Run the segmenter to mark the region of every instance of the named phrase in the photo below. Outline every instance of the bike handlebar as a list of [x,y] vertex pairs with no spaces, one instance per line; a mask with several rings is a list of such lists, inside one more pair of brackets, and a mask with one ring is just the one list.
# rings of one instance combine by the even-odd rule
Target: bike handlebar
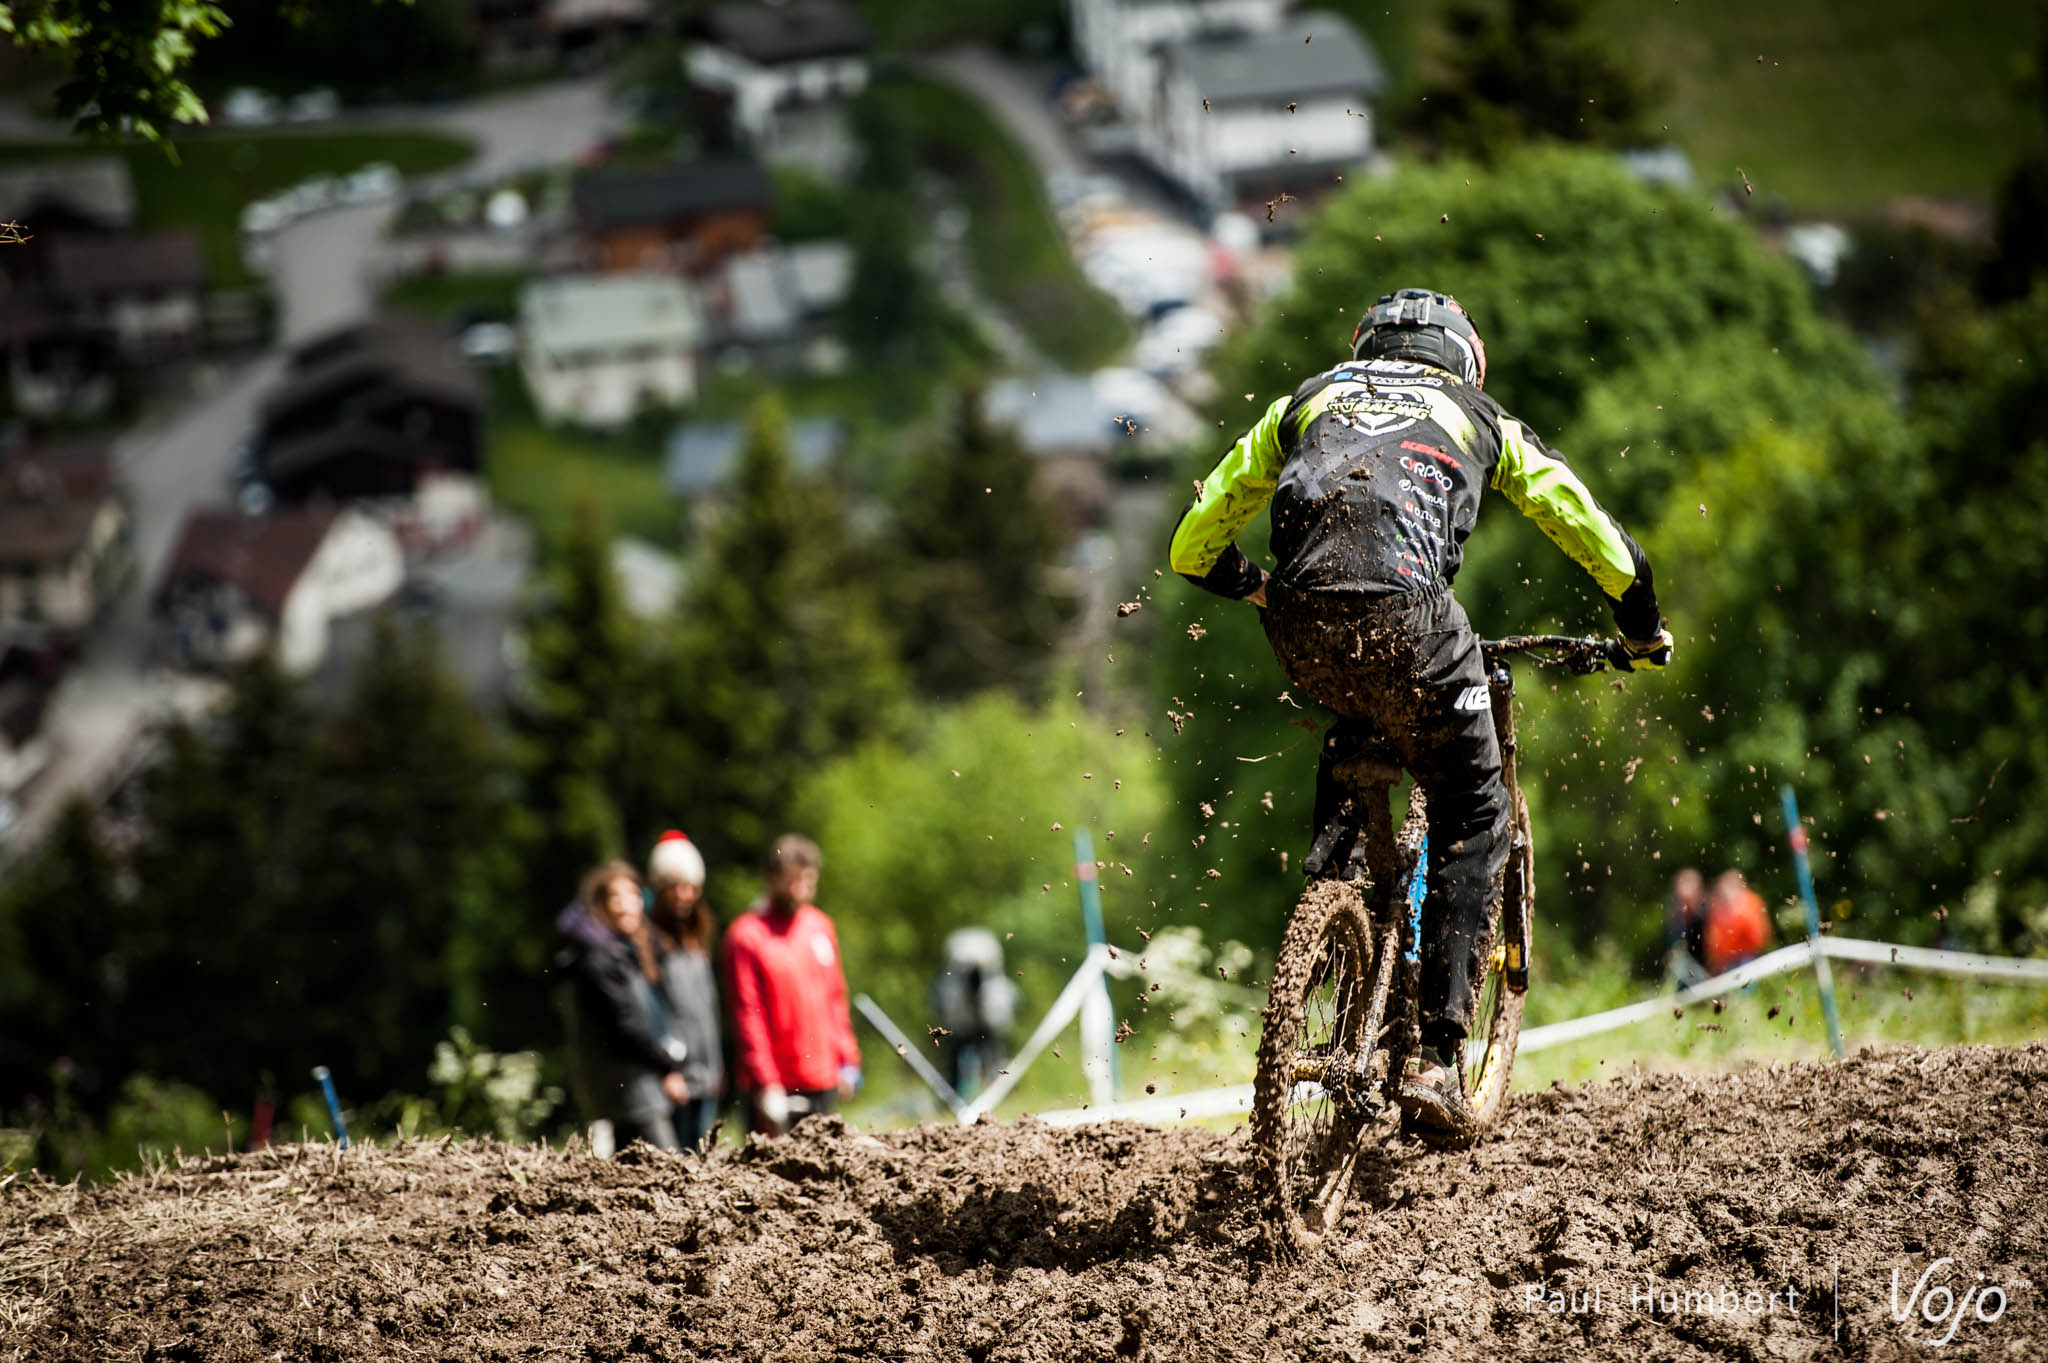
[[1501,653],[1519,654],[1540,665],[1563,665],[1576,675],[1587,675],[1624,665],[1627,660],[1626,649],[1620,640],[1597,636],[1541,635],[1518,635],[1495,640],[1481,640],[1481,649],[1489,668]]

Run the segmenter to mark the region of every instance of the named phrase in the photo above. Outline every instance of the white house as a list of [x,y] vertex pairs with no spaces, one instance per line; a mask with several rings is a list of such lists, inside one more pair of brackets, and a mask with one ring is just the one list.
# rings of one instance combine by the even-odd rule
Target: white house
[[533,281],[523,290],[520,302],[520,367],[537,407],[546,419],[598,426],[620,426],[645,407],[682,405],[695,395],[704,324],[697,296],[685,282],[664,274],[555,277]]
[[1239,36],[1271,31],[1282,22],[1292,0],[1073,0],[1071,14],[1073,47],[1082,64],[1106,90],[1129,122],[1141,126],[1155,119],[1160,96],[1160,65],[1162,50],[1169,45],[1207,36]]
[[404,580],[404,555],[395,534],[374,518],[351,509],[295,508],[256,517],[225,509],[198,510],[189,515],[155,595],[159,647],[168,662],[186,667],[211,668],[237,663],[269,648],[283,667],[301,674],[312,671],[326,654],[331,621],[377,606],[397,592]]
[[695,86],[725,100],[733,129],[746,145],[765,160],[796,162],[833,176],[850,169],[856,149],[837,107],[840,101],[866,88],[871,34],[850,5],[840,0],[776,0],[772,3],[729,3],[716,5],[697,23],[695,38],[684,59],[686,73]]
[[1073,0],[1074,43],[1081,60],[1117,103],[1143,155],[1198,199],[1216,208],[1248,199],[1327,185],[1341,168],[1367,158],[1373,147],[1372,101],[1386,86],[1385,74],[1370,47],[1347,20],[1328,12],[1289,13],[1288,0]]
[[1386,87],[1385,73],[1365,40],[1346,21],[1327,13],[1304,13],[1262,34],[1232,38],[1200,38],[1172,45],[1162,54],[1161,97],[1156,120],[1140,133],[1141,145],[1163,170],[1205,202],[1220,206],[1253,197],[1328,185],[1343,168],[1366,159],[1373,147],[1372,101]]

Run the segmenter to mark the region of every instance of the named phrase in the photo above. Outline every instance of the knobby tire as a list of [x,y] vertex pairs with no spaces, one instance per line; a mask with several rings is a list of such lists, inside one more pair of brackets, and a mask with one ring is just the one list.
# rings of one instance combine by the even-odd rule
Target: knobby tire
[[1307,1249],[1338,1223],[1347,1197],[1369,1114],[1362,1103],[1339,1101],[1327,1091],[1297,1103],[1297,1062],[1312,1058],[1326,1065],[1355,1064],[1377,1039],[1366,1034],[1371,994],[1374,937],[1359,886],[1329,879],[1309,883],[1291,918],[1278,956],[1263,1018],[1252,1112],[1254,1171],[1258,1198],[1293,1249]]

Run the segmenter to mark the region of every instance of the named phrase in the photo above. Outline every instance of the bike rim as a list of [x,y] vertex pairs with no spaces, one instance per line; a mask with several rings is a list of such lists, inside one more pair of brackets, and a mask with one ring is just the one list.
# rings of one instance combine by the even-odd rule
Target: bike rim
[[1363,946],[1339,929],[1324,934],[1291,1050],[1294,1058],[1294,1081],[1283,1115],[1283,1149],[1287,1186],[1300,1196],[1304,1221],[1320,1230],[1328,1212],[1341,1205],[1340,1195],[1351,1175],[1357,1119],[1321,1081],[1336,1067],[1357,1064],[1364,1015],[1369,1004]]

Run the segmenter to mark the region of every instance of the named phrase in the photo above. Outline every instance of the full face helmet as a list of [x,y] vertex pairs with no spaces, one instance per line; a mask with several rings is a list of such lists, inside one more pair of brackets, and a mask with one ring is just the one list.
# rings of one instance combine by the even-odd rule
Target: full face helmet
[[1456,375],[1475,387],[1483,387],[1486,371],[1484,343],[1462,306],[1452,296],[1425,289],[1405,288],[1379,298],[1361,319],[1352,338],[1354,359],[1393,358],[1428,364]]

